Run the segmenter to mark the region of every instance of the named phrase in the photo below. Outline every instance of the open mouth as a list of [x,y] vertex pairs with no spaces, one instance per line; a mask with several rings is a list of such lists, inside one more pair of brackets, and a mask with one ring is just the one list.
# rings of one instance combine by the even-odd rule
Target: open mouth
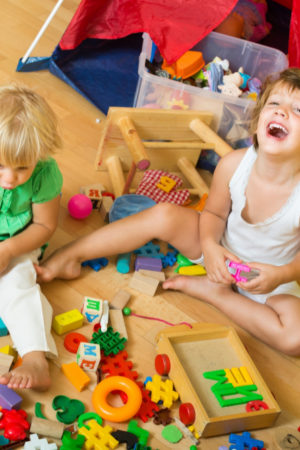
[[278,139],[282,139],[286,137],[288,135],[288,131],[285,127],[280,124],[272,122],[268,125],[267,130],[268,135],[269,135]]

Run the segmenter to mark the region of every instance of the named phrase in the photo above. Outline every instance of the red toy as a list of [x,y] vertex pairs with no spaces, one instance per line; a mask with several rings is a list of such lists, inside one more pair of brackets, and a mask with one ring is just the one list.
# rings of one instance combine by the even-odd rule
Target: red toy
[[11,409],[13,410],[2,409],[3,416],[0,420],[0,429],[4,429],[4,437],[13,441],[21,440],[26,438],[26,430],[29,430],[30,426],[29,422],[26,419],[28,414],[24,410],[20,409],[21,410],[17,410]]

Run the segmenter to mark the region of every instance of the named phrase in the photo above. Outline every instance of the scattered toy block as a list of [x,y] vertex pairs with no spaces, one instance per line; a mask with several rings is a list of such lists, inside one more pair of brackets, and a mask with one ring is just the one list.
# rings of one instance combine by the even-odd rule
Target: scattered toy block
[[131,295],[130,293],[122,289],[120,289],[113,297],[110,303],[110,308],[118,309],[122,310],[127,304],[130,299]]
[[96,420],[92,419],[87,424],[88,428],[84,426],[78,429],[79,434],[85,436],[86,440],[85,443],[85,447],[90,449],[94,448],[104,450],[113,449],[117,447],[119,443],[111,434],[113,428],[107,425],[103,427],[98,424]]
[[66,333],[75,329],[80,328],[83,324],[84,317],[80,312],[78,309],[74,309],[55,316],[53,320],[52,326],[55,332],[59,335]]
[[108,259],[103,257],[101,258],[96,258],[88,260],[85,261],[81,263],[81,266],[84,267],[88,266],[92,268],[94,270],[98,272],[102,267],[106,267],[107,266],[109,261],[108,260]]
[[160,281],[154,278],[143,275],[138,272],[134,272],[129,284],[129,287],[137,290],[141,292],[150,296],[154,296],[158,287]]
[[3,353],[0,353],[0,375],[1,375],[8,372],[10,369],[14,361],[14,357],[12,355]]
[[30,431],[31,433],[40,435],[54,438],[61,439],[62,436],[64,432],[64,428],[65,428],[64,424],[57,421],[50,420],[33,416],[31,422]]
[[116,266],[117,271],[120,273],[124,274],[129,273],[130,269],[131,261],[131,257],[132,253],[130,252],[128,253],[126,253],[118,255]]
[[127,339],[124,337],[121,338],[119,333],[113,331],[112,327],[108,327],[107,331],[105,333],[100,329],[96,332],[93,333],[91,341],[93,343],[98,343],[106,356],[112,353],[116,355],[119,351],[123,350]]
[[100,319],[102,315],[103,309],[103,300],[101,299],[92,298],[88,297],[84,297],[84,299],[82,309],[82,313],[89,323],[93,323],[100,322]]
[[177,392],[174,391],[173,386],[173,382],[169,379],[162,381],[161,376],[156,374],[152,376],[152,381],[148,381],[145,388],[151,391],[151,400],[157,404],[161,399],[163,401],[163,405],[165,408],[169,408],[172,406],[173,402],[177,400],[179,396]]
[[40,440],[37,434],[31,434],[30,437],[30,441],[25,442],[24,449],[25,450],[57,450],[58,448],[56,444],[54,443],[48,443],[47,439],[44,438]]
[[156,187],[163,190],[164,192],[168,193],[173,190],[176,185],[176,181],[171,178],[167,176],[161,176],[160,180],[159,181],[156,185]]
[[81,342],[78,349],[76,357],[76,361],[79,366],[83,369],[87,371],[96,372],[97,369],[100,362],[101,357],[100,350],[100,344]]
[[162,269],[162,263],[160,258],[158,258],[148,257],[139,255],[136,257],[135,264],[135,270],[138,271],[142,269],[153,271],[161,271]]
[[109,218],[109,213],[114,201],[113,200],[110,196],[106,196],[102,197],[102,202],[99,211],[102,218],[104,222],[108,222]]
[[12,347],[9,345],[3,346],[5,347],[0,348],[0,352],[5,354],[13,356],[14,360],[14,363],[17,360],[18,354],[16,350]]
[[150,277],[154,278],[162,282],[165,281],[166,277],[165,278],[165,273],[161,271],[160,272],[158,271],[150,270],[140,269],[139,272],[141,274]]
[[196,264],[197,265],[185,266],[179,267],[178,272],[178,273],[182,275],[197,276],[205,275],[207,273],[204,267]]
[[7,410],[15,409],[19,409],[22,402],[22,398],[13,390],[5,385],[0,384],[0,404],[3,409],[9,409]]
[[127,429],[128,432],[132,433],[138,437],[139,443],[140,444],[144,446],[146,446],[150,433],[149,431],[138,426],[138,424],[137,420],[133,419],[129,422]]
[[101,184],[91,184],[93,185],[84,186],[80,188],[80,192],[88,197],[89,197],[92,202],[93,206],[93,209],[100,209],[102,201],[102,193],[105,189],[103,185]]
[[228,447],[231,449],[240,450],[244,450],[244,448],[251,449],[256,446],[257,450],[262,450],[264,446],[264,442],[260,440],[253,439],[250,434],[249,432],[243,432],[242,435],[238,435],[233,433],[230,434],[229,439],[229,443],[231,443],[235,445]]
[[110,312],[109,317],[110,323],[113,329],[117,330],[121,335],[128,339],[128,338],[124,317],[122,310],[118,309],[111,309]]
[[80,392],[89,384],[90,380],[90,379],[86,373],[82,370],[76,362],[66,364],[62,364],[61,368],[64,374],[79,392]]

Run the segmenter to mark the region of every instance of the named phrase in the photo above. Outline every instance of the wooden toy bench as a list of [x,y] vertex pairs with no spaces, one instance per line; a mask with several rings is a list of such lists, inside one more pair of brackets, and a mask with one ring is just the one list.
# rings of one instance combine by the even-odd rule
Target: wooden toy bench
[[128,192],[134,176],[137,170],[154,169],[165,170],[171,172],[180,170],[192,187],[191,192],[200,196],[208,192],[209,188],[198,172],[195,167],[199,158],[202,149],[213,149],[218,155],[223,156],[233,149],[215,133],[209,126],[213,117],[212,113],[200,111],[167,110],[139,108],[127,108],[111,107],[108,112],[96,159],[96,169],[108,171],[113,188],[116,197]]

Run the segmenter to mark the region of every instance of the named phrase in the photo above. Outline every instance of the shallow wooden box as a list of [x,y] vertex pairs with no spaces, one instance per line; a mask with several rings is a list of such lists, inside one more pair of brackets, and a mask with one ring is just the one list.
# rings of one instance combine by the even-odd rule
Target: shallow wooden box
[[[157,336],[157,353],[167,354],[171,363],[170,378],[174,383],[175,389],[179,394],[181,403],[192,403],[196,412],[195,428],[202,437],[208,437],[235,432],[268,427],[273,425],[280,413],[280,408],[258,371],[236,332],[233,328],[213,324],[195,323],[192,329],[185,326],[176,326],[165,329]],[[245,366],[254,383],[257,387],[257,392],[263,396],[263,401],[268,405],[269,409],[262,409],[257,411],[247,412],[244,404],[221,407],[212,391],[210,386],[216,382],[203,377],[204,372]]]

